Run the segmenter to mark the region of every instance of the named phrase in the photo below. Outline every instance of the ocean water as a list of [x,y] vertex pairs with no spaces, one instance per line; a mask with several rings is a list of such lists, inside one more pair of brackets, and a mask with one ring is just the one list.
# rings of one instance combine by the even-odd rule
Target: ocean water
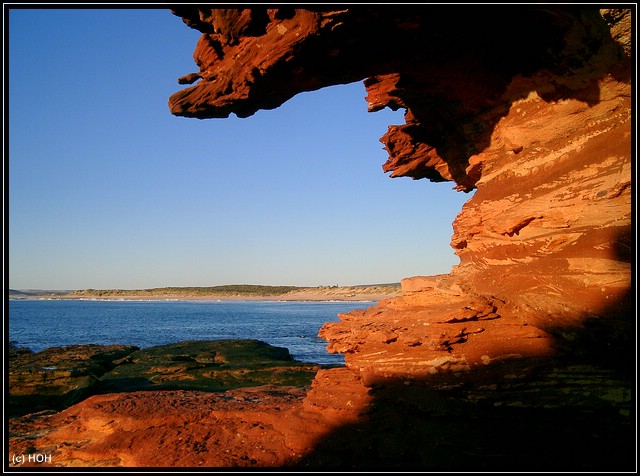
[[9,300],[8,328],[10,341],[21,347],[26,347],[35,352],[51,347],[81,344],[118,344],[133,345],[143,348],[186,340],[257,339],[279,347],[287,347],[295,360],[325,364],[341,364],[345,361],[341,354],[329,354],[326,350],[327,342],[316,335],[324,323],[339,321],[337,314],[370,307],[373,302],[287,302],[265,301],[101,301],[67,300]]

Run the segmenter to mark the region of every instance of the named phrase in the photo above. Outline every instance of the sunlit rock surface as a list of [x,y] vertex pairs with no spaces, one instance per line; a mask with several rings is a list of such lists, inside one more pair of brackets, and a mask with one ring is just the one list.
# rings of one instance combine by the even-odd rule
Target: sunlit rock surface
[[[461,261],[451,274],[452,284],[501,303],[499,315],[512,316],[549,331],[581,325],[587,318],[621,319],[624,327],[630,307],[631,215],[631,10],[600,10],[596,8],[509,7],[491,8],[485,6],[445,7],[380,6],[334,9],[322,7],[226,10],[186,7],[174,10],[187,24],[203,33],[193,56],[200,70],[179,81],[196,83],[172,95],[168,103],[172,114],[201,118],[223,118],[233,113],[241,117],[278,106],[297,93],[336,84],[364,80],[369,111],[405,109],[405,125],[392,125],[381,139],[390,155],[382,169],[391,176],[448,180],[460,190],[476,190],[455,221],[451,244]],[[425,203],[425,216],[438,204]]]
[[[321,332],[335,352],[344,352],[352,369],[419,374],[432,372],[431,357],[434,348],[445,353],[454,369],[503,354],[530,356],[555,355],[560,348],[573,353],[595,353],[619,361],[632,358],[631,235],[631,10],[544,6],[368,7],[336,9],[326,7],[222,10],[182,7],[174,12],[203,33],[193,56],[199,68],[195,84],[174,94],[168,101],[172,114],[199,118],[246,117],[261,109],[274,108],[297,93],[356,80],[364,80],[369,111],[405,109],[405,125],[392,125],[381,139],[390,155],[382,169],[393,177],[449,181],[460,191],[476,190],[455,220],[451,244],[461,261],[448,276],[439,276],[435,285],[416,290],[408,281],[405,295],[364,312],[345,314],[340,323],[328,323]],[[425,218],[438,203],[425,203]],[[471,346],[483,350],[480,356],[469,355]]]
[[[389,155],[381,170],[393,177],[447,181],[461,193],[474,192],[455,219],[451,245],[461,261],[447,275],[406,277],[402,295],[367,309],[346,313],[320,330],[331,352],[345,353],[346,368],[319,371],[308,393],[265,394],[253,402],[238,392],[224,399],[182,394],[179,405],[198,407],[197,426],[186,411],[162,421],[167,431],[153,440],[169,466],[277,466],[512,471],[613,471],[635,469],[634,408],[633,396],[635,320],[631,288],[632,210],[632,9],[599,9],[594,6],[513,5],[503,6],[324,6],[230,9],[185,5],[173,10],[187,25],[203,33],[193,52],[197,71],[187,72],[178,82],[187,86],[170,97],[169,110],[175,115],[203,119],[250,116],[260,109],[274,109],[298,93],[363,80],[368,111],[405,109],[405,124],[392,125],[381,139]],[[151,406],[132,420],[122,420],[130,394],[95,397],[47,419],[57,430],[41,441],[79,441],[77,451],[66,445],[60,464],[155,465],[141,439],[158,431]],[[141,432],[116,452],[101,439],[133,432]],[[164,408],[177,397],[169,393],[136,395]],[[171,453],[177,437],[183,437],[185,451]],[[425,203],[423,221],[438,203]],[[81,449],[83,441],[96,442],[92,451]],[[64,433],[73,420],[79,434]]]
[[[484,7],[386,7],[214,10],[182,8],[174,12],[203,33],[194,53],[199,81],[171,96],[169,104],[172,114],[201,118],[246,117],[261,109],[272,109],[299,92],[359,80],[365,81],[369,111],[405,109],[405,125],[392,125],[381,139],[390,156],[381,168],[391,176],[451,182],[461,193],[475,191],[455,220],[451,244],[461,262],[446,276],[405,278],[402,297],[386,300],[369,309],[342,314],[338,323],[327,323],[319,334],[329,342],[328,350],[345,354],[346,364],[382,402],[385,388],[435,381],[443,375],[454,375],[464,400],[479,389],[501,391],[505,376],[528,379],[527,386],[510,386],[522,390],[516,402],[493,395],[496,405],[536,406],[529,393],[535,388],[545,394],[543,408],[565,407],[567,416],[599,404],[565,397],[577,391],[606,404],[627,430],[631,393],[615,371],[628,376],[635,367],[631,280],[631,131],[631,10],[541,6],[488,8]],[[428,412],[422,392],[398,392],[397,401],[409,401]],[[607,400],[608,380],[618,382],[620,401]],[[586,376],[577,388],[571,376],[573,371]],[[425,203],[425,220],[436,203]],[[577,371],[583,360],[596,367]],[[594,459],[585,450],[583,464]]]

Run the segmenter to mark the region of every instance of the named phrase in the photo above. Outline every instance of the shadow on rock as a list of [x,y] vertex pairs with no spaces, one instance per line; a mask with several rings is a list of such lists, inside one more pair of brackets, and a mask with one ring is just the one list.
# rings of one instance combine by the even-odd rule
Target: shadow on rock
[[364,420],[357,424],[340,427],[321,439],[313,451],[301,460],[297,466],[304,468],[372,470],[487,471],[629,471],[635,468],[635,428],[631,419],[631,383],[628,376],[606,368],[567,362],[529,362],[499,364],[497,369],[472,375],[440,377],[423,381],[380,381],[372,385],[373,405]]
[[628,332],[635,324],[630,295],[600,314],[613,316],[614,320],[597,319],[597,325],[587,318],[582,327],[570,330],[573,337],[569,343],[558,336],[558,355],[551,357],[511,359],[457,373],[440,373],[419,379],[378,379],[368,384],[373,401],[366,414],[358,423],[341,426],[321,438],[310,452],[298,462],[297,467],[349,470],[508,471],[636,471],[636,433],[634,395],[636,362],[633,356],[633,340]]

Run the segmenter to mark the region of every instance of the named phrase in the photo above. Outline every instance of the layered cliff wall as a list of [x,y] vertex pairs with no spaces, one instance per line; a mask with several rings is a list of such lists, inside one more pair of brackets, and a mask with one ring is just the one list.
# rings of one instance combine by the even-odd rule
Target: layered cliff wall
[[[477,190],[455,219],[451,244],[461,261],[447,277],[406,279],[406,294],[363,317],[352,314],[322,330],[333,351],[346,352],[351,367],[378,370],[391,360],[387,353],[417,354],[418,374],[424,371],[423,343],[441,339],[425,334],[415,307],[456,314],[448,321],[466,322],[489,319],[511,327],[514,337],[526,327],[524,334],[543,336],[549,343],[532,353],[551,354],[562,348],[598,346],[628,357],[634,323],[631,311],[632,214],[631,10],[586,7],[508,6],[497,8],[470,5],[462,7],[361,6],[339,9],[319,7],[293,8],[216,9],[181,7],[173,11],[191,27],[203,33],[193,56],[200,69],[179,79],[180,83],[196,83],[172,95],[168,103],[174,115],[202,118],[247,117],[259,110],[277,107],[297,93],[336,84],[364,80],[371,113],[386,107],[405,110],[405,125],[392,125],[381,139],[390,157],[382,167],[390,176],[451,182],[461,193]],[[460,348],[457,358],[467,366],[490,354],[499,339],[482,330],[486,348],[473,358]],[[396,308],[410,308],[404,328],[383,315]],[[527,354],[529,338],[508,346],[511,354]],[[425,218],[437,203],[424,203]],[[373,362],[362,355],[381,352]],[[396,369],[405,373],[409,359]]]
[[[599,9],[594,6],[386,6],[226,9],[179,7],[173,12],[203,34],[193,53],[199,69],[178,80],[190,86],[172,95],[168,105],[174,115],[198,118],[248,117],[260,109],[273,109],[300,92],[356,81],[364,81],[369,111],[404,109],[405,124],[391,125],[381,140],[389,156],[382,169],[391,176],[449,182],[461,193],[476,191],[454,220],[451,244],[461,262],[446,275],[408,277],[402,281],[403,294],[365,310],[340,315],[340,322],[328,323],[319,331],[330,351],[344,353],[348,372],[329,370],[318,376],[304,406],[317,416],[338,407],[353,417],[326,429],[299,464],[448,469],[605,469],[631,467],[635,321],[632,290],[633,225],[632,106],[633,9]],[[359,397],[341,403],[336,387]],[[438,203],[424,203],[424,220]]]

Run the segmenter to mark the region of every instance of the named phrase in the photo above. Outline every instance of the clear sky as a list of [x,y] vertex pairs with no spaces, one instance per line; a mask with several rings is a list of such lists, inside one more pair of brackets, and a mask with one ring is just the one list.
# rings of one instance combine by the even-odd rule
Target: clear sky
[[388,156],[379,139],[391,124],[403,124],[402,111],[367,112],[366,92],[361,82],[300,94],[275,110],[257,112],[253,117],[199,120],[172,116],[167,105],[170,95],[183,88],[176,78],[198,70],[192,57],[199,34],[167,9],[36,9],[9,9],[8,74],[9,110],[4,139],[10,155],[3,172],[9,188],[8,221],[9,288],[20,289],[148,288],[170,286],[211,286],[227,284],[293,285],[306,286],[393,283],[410,276],[448,273],[459,261],[450,245],[453,220],[471,194],[453,191],[453,184],[391,177],[381,169]]

